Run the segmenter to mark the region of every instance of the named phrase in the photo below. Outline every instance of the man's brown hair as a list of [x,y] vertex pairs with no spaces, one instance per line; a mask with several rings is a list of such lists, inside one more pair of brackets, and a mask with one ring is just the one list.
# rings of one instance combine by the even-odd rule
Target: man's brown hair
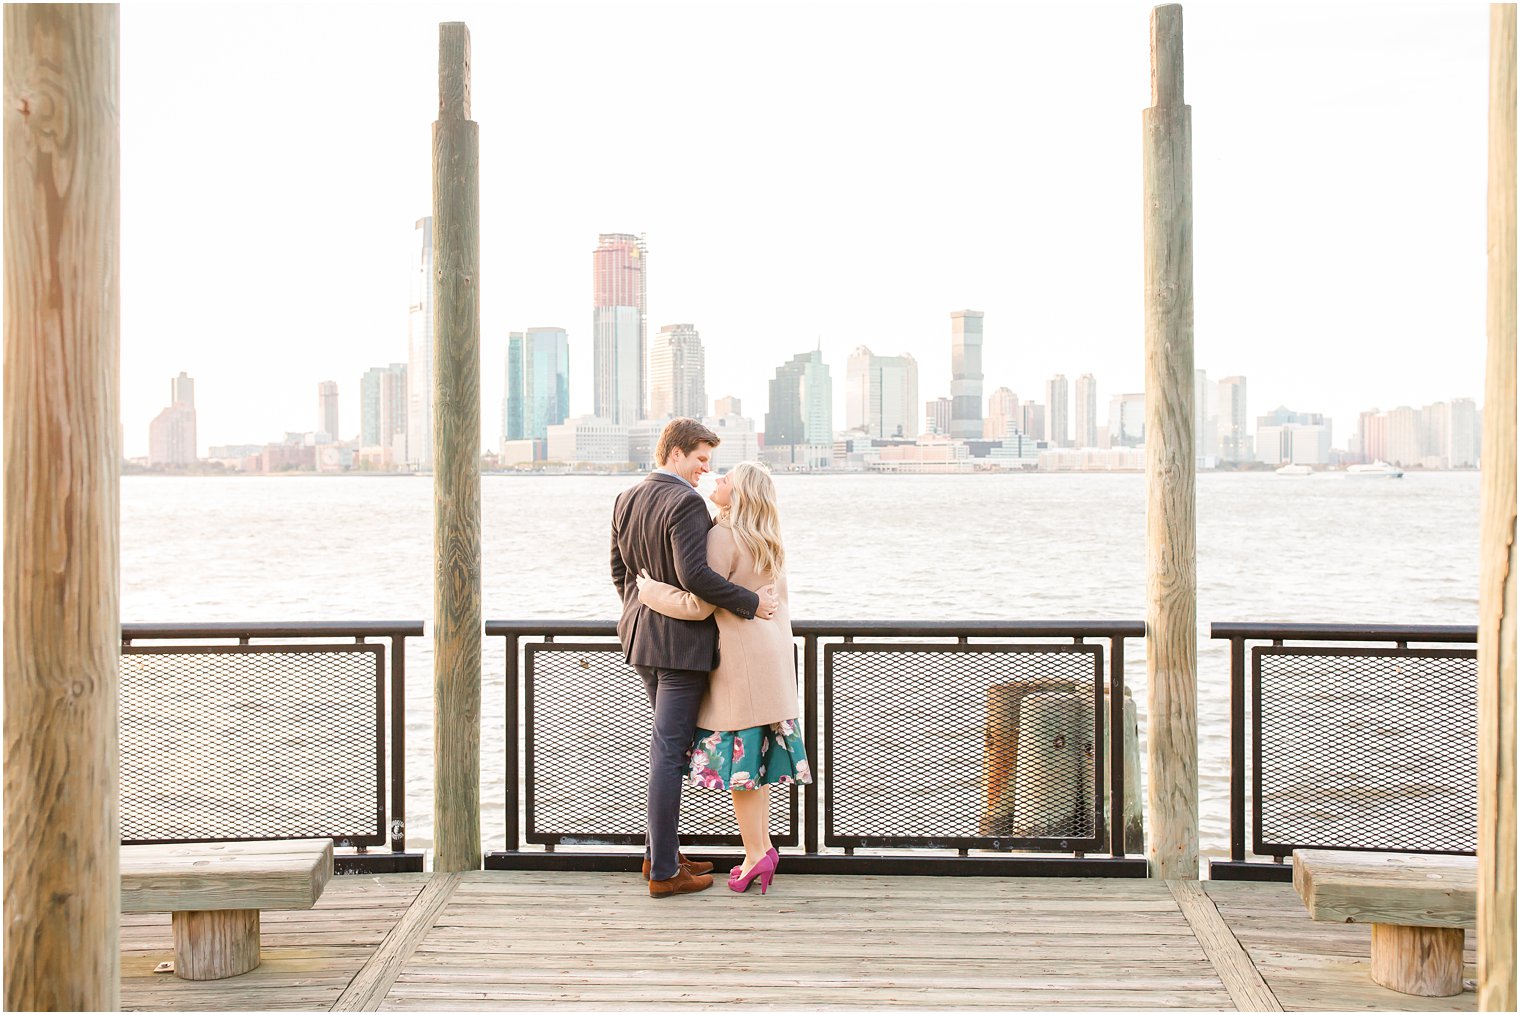
[[720,439],[711,429],[692,418],[678,417],[667,423],[661,432],[655,451],[655,459],[658,466],[664,466],[672,451],[678,449],[687,455],[693,453],[699,445],[704,443],[715,447],[720,444]]

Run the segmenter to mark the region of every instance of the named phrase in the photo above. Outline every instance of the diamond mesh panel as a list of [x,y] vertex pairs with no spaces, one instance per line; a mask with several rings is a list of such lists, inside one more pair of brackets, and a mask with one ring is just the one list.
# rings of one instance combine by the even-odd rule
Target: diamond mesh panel
[[[536,843],[643,844],[646,824],[646,786],[652,713],[640,675],[624,661],[619,646],[607,643],[528,644],[523,655],[526,684],[527,841]],[[683,844],[741,845],[729,792],[684,787],[679,827]],[[783,844],[796,844],[796,790],[772,786],[770,795],[772,837]]]
[[825,646],[826,840],[831,845],[973,846],[1078,849],[1098,847],[1101,786],[1096,759],[1101,752],[1102,648],[1088,645],[933,645],[856,643]]
[[384,843],[382,698],[383,645],[122,647],[120,663],[121,839],[126,843],[295,837],[330,837],[356,845]]
[[1256,853],[1281,856],[1301,847],[1428,851],[1475,851],[1477,820],[1477,670],[1474,650],[1425,650],[1258,647],[1252,651],[1257,710]]

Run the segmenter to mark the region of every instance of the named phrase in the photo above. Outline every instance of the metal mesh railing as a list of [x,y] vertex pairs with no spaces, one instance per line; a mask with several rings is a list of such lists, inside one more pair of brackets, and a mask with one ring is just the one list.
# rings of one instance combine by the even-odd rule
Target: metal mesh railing
[[[651,716],[642,681],[636,671],[625,662],[618,644],[600,643],[531,643],[524,646],[526,840],[542,844],[643,844],[646,824],[645,796]],[[741,845],[729,793],[687,786],[683,792],[679,826],[683,843],[698,845]],[[797,841],[797,790],[774,786],[770,793],[772,836],[778,844],[794,845]]]
[[340,845],[378,845],[386,842],[383,703],[384,647],[376,644],[325,644],[321,645],[122,646],[120,666],[121,837],[124,844],[329,836]]
[[1477,652],[1463,649],[1261,647],[1253,648],[1255,852],[1284,857],[1298,847],[1472,853],[1477,846]]
[[848,847],[897,846],[1006,849],[1095,850],[1103,847],[1103,650],[1096,645],[845,643],[824,646],[825,842]]

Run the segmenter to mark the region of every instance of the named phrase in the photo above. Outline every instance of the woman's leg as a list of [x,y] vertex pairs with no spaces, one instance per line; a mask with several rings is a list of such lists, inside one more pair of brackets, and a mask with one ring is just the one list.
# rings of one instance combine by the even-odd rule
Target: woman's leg
[[755,790],[731,790],[734,807],[746,853],[742,873],[746,873],[767,854],[772,847],[768,826],[769,809],[768,800],[768,786],[764,785]]

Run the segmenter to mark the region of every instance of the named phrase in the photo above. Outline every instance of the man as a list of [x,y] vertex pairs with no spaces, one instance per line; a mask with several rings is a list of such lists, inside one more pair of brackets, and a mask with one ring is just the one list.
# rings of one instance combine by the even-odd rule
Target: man
[[774,585],[767,585],[757,593],[728,582],[707,565],[707,535],[712,522],[696,484],[710,470],[711,456],[721,438],[695,419],[678,418],[665,425],[655,449],[656,471],[617,498],[612,519],[611,574],[624,605],[617,630],[626,659],[642,677],[654,714],[648,785],[645,873],[652,897],[663,898],[711,887],[711,863],[689,861],[679,853],[677,831],[680,797],[695,729],[697,710],[719,656],[716,620],[688,621],[666,617],[643,606],[638,600],[637,575],[642,574],[676,586],[748,620],[769,621],[780,604]]

